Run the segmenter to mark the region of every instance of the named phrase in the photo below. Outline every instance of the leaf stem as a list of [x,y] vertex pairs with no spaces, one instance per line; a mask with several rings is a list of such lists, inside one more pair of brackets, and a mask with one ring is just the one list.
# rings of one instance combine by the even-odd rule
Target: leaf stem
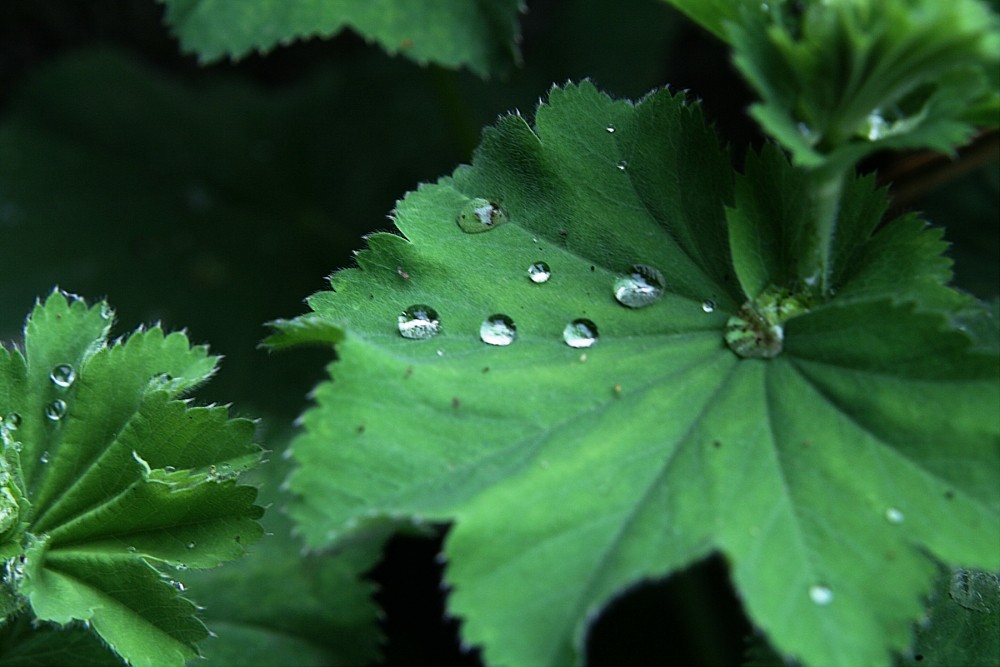
[[808,182],[812,211],[810,227],[805,231],[809,236],[806,246],[806,251],[800,259],[799,266],[799,276],[805,285],[818,290],[820,295],[825,296],[830,293],[831,252],[840,210],[840,202],[847,171],[841,166],[828,164],[810,171]]

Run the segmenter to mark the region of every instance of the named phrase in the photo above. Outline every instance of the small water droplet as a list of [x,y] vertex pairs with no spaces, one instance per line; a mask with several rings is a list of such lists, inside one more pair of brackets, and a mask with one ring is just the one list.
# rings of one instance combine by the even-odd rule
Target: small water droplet
[[531,281],[539,284],[547,282],[551,276],[551,272],[547,263],[539,261],[532,264],[528,267],[528,276]]
[[74,382],[76,378],[76,373],[72,366],[68,364],[59,364],[53,368],[50,374],[50,379],[57,387],[64,388],[69,388]]
[[188,544],[187,542],[186,548],[190,550],[195,548],[195,542],[189,542]]
[[576,319],[565,326],[563,333],[563,338],[567,345],[574,348],[588,348],[594,345],[598,341],[599,337],[597,326],[591,321],[587,319]]
[[462,230],[467,233],[479,233],[492,230],[507,221],[507,217],[499,205],[485,198],[473,198],[464,205],[457,217],[457,223]]
[[815,604],[823,606],[830,604],[833,599],[833,592],[829,587],[817,584],[810,587],[809,590],[809,594],[810,598]]
[[716,304],[713,300],[709,299],[702,302],[702,310],[706,313],[711,313],[715,311],[716,307]]
[[50,456],[48,451],[44,451],[41,455],[39,459],[40,463],[44,465],[45,464],[49,463],[50,459]]
[[512,319],[508,316],[503,314],[494,314],[482,322],[480,329],[480,337],[482,341],[488,344],[496,346],[506,346],[511,344],[516,338],[516,326]]
[[609,124],[606,128],[606,131],[610,134],[612,134],[616,132],[616,128],[613,124]]
[[885,512],[885,516],[887,520],[891,523],[896,524],[901,524],[904,520],[904,514],[898,509],[894,507],[889,507]]
[[433,308],[420,304],[415,304],[405,309],[398,317],[398,330],[401,336],[408,339],[419,340],[429,339],[441,332],[441,326],[438,314]]
[[178,571],[184,571],[188,569],[188,566],[184,563],[178,563],[174,565],[174,569]]
[[67,408],[66,403],[60,399],[56,399],[45,407],[45,415],[50,421],[57,422],[65,415]]
[[642,264],[637,264],[630,267],[627,274],[617,278],[613,286],[614,296],[619,303],[631,308],[638,308],[647,306],[657,301],[662,297],[665,287],[665,281],[660,271],[653,267]]
[[170,473],[175,472],[176,470],[175,466],[172,466],[168,465],[163,468],[165,472]]
[[102,302],[100,305],[100,314],[101,318],[105,320],[109,320],[113,319],[114,311],[107,302]]
[[626,160],[622,160],[618,162],[616,166],[618,170],[623,172],[627,170],[628,166],[628,162]]
[[126,547],[126,551],[130,553],[135,553],[137,550],[135,546],[131,546],[131,545]]
[[443,357],[445,353],[443,349],[437,349],[436,351],[436,355],[440,357]]
[[186,590],[186,586],[182,582],[174,580],[170,580],[170,585],[180,592],[184,592]]
[[21,417],[19,413],[13,412],[8,415],[4,421],[4,423],[6,426],[7,430],[17,430],[21,424]]

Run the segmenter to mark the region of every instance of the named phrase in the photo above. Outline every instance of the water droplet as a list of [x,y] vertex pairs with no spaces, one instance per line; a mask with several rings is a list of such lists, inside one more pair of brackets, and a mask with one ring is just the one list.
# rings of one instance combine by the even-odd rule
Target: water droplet
[[170,585],[180,592],[184,592],[186,590],[186,586],[182,582],[174,580],[170,580]]
[[551,272],[547,263],[539,261],[532,264],[528,267],[528,276],[531,281],[539,284],[547,282],[551,276]]
[[57,399],[45,407],[45,416],[50,420],[54,422],[58,421],[65,415],[67,407],[65,402],[61,399]]
[[64,388],[69,388],[74,382],[76,378],[76,373],[72,366],[68,364],[61,364],[54,367],[50,373],[50,379],[57,387]]
[[610,134],[612,134],[616,132],[616,128],[613,124],[609,124],[606,128],[606,131]]
[[901,524],[904,520],[904,515],[898,508],[891,507],[886,510],[885,515],[886,519],[891,523],[896,524]]
[[563,338],[567,345],[574,348],[588,348],[594,345],[598,340],[599,336],[597,326],[591,321],[587,319],[577,319],[567,324],[563,332]]
[[622,160],[618,162],[616,166],[618,170],[623,172],[627,170],[628,166],[628,162],[626,160]]
[[473,198],[463,206],[457,217],[457,223],[464,232],[471,233],[478,233],[492,230],[507,221],[507,216],[499,206],[495,203],[483,198]]
[[415,304],[405,309],[398,317],[398,329],[401,336],[408,339],[419,340],[428,339],[440,333],[441,326],[438,314],[433,308],[420,304]]
[[815,604],[824,606],[830,604],[833,599],[833,592],[829,587],[817,584],[810,587],[809,590],[809,594],[810,598]]
[[102,302],[100,305],[100,314],[101,318],[105,320],[109,320],[113,319],[114,311],[107,302]]
[[7,430],[17,430],[21,424],[21,417],[19,413],[13,412],[8,415],[4,421]]
[[188,566],[184,563],[178,563],[174,565],[174,569],[178,571],[184,571],[188,569]]
[[41,455],[39,459],[40,463],[44,465],[45,464],[49,463],[50,459],[50,456],[48,451],[44,451]]
[[632,308],[638,308],[650,305],[662,297],[665,287],[665,281],[660,271],[653,267],[642,264],[637,264],[630,267],[628,273],[616,279],[613,287],[615,299],[623,305]]
[[516,326],[511,318],[503,314],[494,314],[482,322],[480,329],[480,337],[482,341],[488,344],[496,346],[506,346],[511,344],[516,338]]
[[135,546],[130,546],[127,546],[126,551],[130,553],[135,553],[137,550]]
[[186,548],[190,550],[190,549],[194,549],[196,545],[195,544],[194,542],[189,542],[188,544],[187,542]]
[[702,302],[702,310],[706,313],[710,313],[714,312],[716,308],[716,304],[713,300],[709,299]]

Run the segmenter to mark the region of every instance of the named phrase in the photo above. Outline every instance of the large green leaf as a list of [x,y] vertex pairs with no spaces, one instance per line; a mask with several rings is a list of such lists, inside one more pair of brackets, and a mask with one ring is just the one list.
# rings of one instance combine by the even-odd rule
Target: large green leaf
[[[463,634],[493,664],[565,664],[578,658],[589,620],[615,593],[646,578],[661,577],[717,549],[726,556],[748,613],[783,653],[816,665],[888,664],[892,650],[904,650],[935,571],[929,553],[946,562],[992,568],[1000,564],[1000,426],[997,357],[949,322],[962,298],[941,298],[948,272],[937,257],[940,237],[903,219],[872,232],[885,203],[866,178],[850,185],[841,223],[856,245],[835,248],[838,297],[823,303],[783,282],[797,232],[796,207],[761,203],[768,198],[795,201],[790,165],[772,151],[752,160],[736,198],[726,156],[694,107],[662,90],[634,104],[611,100],[587,83],[554,89],[531,126],[514,114],[487,131],[471,166],[405,197],[393,213],[403,237],[377,233],[358,257],[359,268],[334,273],[331,290],[311,297],[312,313],[291,324],[278,322],[277,343],[337,341],[338,356],[292,449],[300,466],[290,481],[302,501],[292,510],[310,544],[326,545],[370,518],[401,515],[456,522],[445,546],[453,612],[464,617]],[[768,305],[781,335],[773,359],[742,358],[726,345],[728,319]],[[625,308],[612,290],[636,263],[662,272],[665,294],[643,308]],[[508,347],[480,341],[481,323],[499,313],[514,321],[517,336]],[[583,317],[597,325],[598,341],[587,349],[565,344],[564,326]],[[403,310],[423,310],[429,322],[415,332],[439,331],[426,339],[405,338],[396,328]],[[543,261],[551,270],[547,282],[529,280],[528,265]],[[911,289],[897,290],[898,278],[921,277]],[[894,239],[893,253],[878,253],[886,233]]]
[[465,66],[482,75],[506,69],[519,58],[515,45],[518,38],[517,15],[522,6],[521,0],[328,0],[243,0],[239,3],[220,0],[161,0],[166,6],[166,20],[175,27],[185,50],[196,52],[204,62],[226,57],[239,58],[254,50],[265,51],[297,39],[315,37],[330,37],[346,27],[353,28],[367,38],[375,40],[390,53],[402,53],[419,63],[435,62],[450,67]]
[[34,309],[25,327],[24,352],[2,348],[0,355],[0,410],[4,452],[2,472],[4,513],[14,512],[18,522],[4,526],[2,550],[6,560],[2,594],[8,602],[6,616],[26,604],[38,620],[65,624],[75,620],[87,622],[115,652],[134,665],[179,664],[196,653],[195,643],[207,635],[191,601],[155,565],[168,565],[178,569],[211,567],[238,557],[261,533],[255,488],[236,484],[238,474],[258,461],[261,449],[252,443],[254,424],[246,419],[229,420],[226,407],[192,407],[180,397],[212,375],[216,361],[203,347],[191,347],[183,333],[164,334],[158,327],[137,330],[127,339],[105,344],[114,314],[105,302],[89,308],[80,298],[56,291]]

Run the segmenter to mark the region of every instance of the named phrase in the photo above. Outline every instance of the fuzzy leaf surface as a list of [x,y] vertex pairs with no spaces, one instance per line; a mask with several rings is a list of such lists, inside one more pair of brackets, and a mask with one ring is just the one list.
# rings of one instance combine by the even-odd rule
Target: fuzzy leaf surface
[[252,442],[254,426],[248,419],[229,419],[227,408],[190,406],[181,396],[210,377],[217,361],[203,346],[192,347],[184,334],[139,328],[126,339],[106,344],[114,313],[105,302],[89,307],[80,298],[56,291],[35,307],[25,326],[24,351],[1,349],[0,360],[5,391],[1,391],[6,485],[19,499],[19,526],[5,535],[4,591],[13,601],[24,601],[37,619],[61,624],[85,620],[119,656],[135,665],[178,664],[197,653],[195,644],[207,635],[194,606],[154,565],[207,568],[238,557],[261,533],[255,488],[236,484],[237,474],[259,461],[260,448]]
[[[837,254],[842,298],[819,304],[785,323],[785,352],[770,360],[740,359],[722,341],[725,324],[757,287],[782,278],[783,265],[760,261],[743,245],[753,228],[765,259],[795,245],[795,208],[774,207],[780,217],[764,221],[754,201],[783,192],[789,165],[765,154],[735,189],[727,157],[696,108],[662,90],[635,104],[612,100],[586,83],[554,89],[531,126],[515,114],[486,131],[472,165],[406,196],[395,208],[395,222],[404,236],[375,234],[353,268],[333,274],[331,290],[310,298],[313,313],[293,324],[276,322],[280,344],[330,341],[332,325],[343,332],[329,381],[320,385],[293,451],[299,465],[290,485],[302,498],[292,511],[310,545],[322,546],[375,517],[400,515],[455,523],[445,545],[452,612],[462,616],[465,641],[483,646],[488,664],[563,665],[579,659],[589,619],[617,592],[644,579],[663,576],[715,550],[725,554],[748,612],[783,654],[817,665],[888,664],[892,652],[904,649],[935,570],[927,552],[946,562],[993,568],[1000,562],[1000,427],[997,356],[951,325],[950,301],[937,298],[947,275],[936,256],[925,261],[940,237],[905,224],[890,265],[924,267],[924,286],[900,293],[874,252],[886,230],[871,231],[884,203],[863,178],[852,187],[860,200],[845,208],[845,229],[856,229],[861,246]],[[663,298],[643,308],[624,308],[613,296],[612,284],[635,263],[658,268],[667,284]],[[440,334],[424,340],[403,339],[396,328],[401,310],[426,303],[439,314]],[[514,344],[501,348],[480,341],[480,323],[493,314],[507,314],[518,327]],[[580,317],[596,323],[600,338],[591,349],[571,348],[563,340],[564,326]],[[483,233],[464,233],[458,217],[486,201],[493,226]],[[538,260],[548,263],[552,278],[539,285],[528,279],[527,267]]]
[[197,53],[202,61],[209,62],[227,57],[238,59],[254,51],[266,52],[281,44],[314,37],[331,37],[346,27],[352,28],[368,39],[377,41],[390,54],[401,53],[421,64],[432,62],[449,67],[466,67],[481,75],[502,71],[519,59],[516,43],[518,39],[517,18],[521,5],[520,0],[374,0],[294,0],[244,0],[236,3],[223,0],[161,0],[166,6],[166,21],[174,27],[185,50]]

